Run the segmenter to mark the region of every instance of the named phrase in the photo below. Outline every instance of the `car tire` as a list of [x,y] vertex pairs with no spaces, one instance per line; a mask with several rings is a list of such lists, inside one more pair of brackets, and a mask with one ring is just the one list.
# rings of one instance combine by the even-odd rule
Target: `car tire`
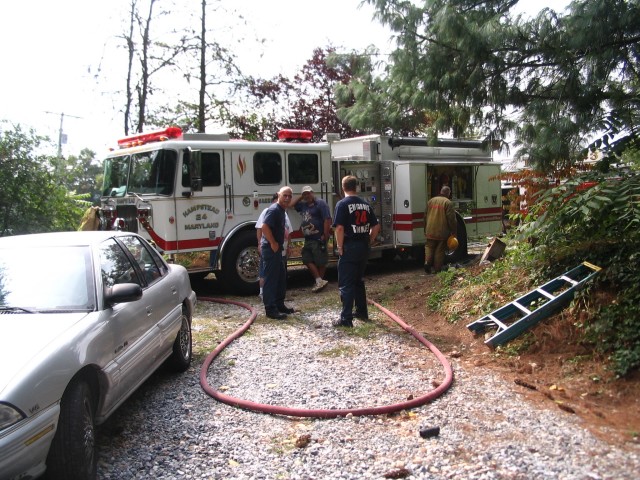
[[173,351],[171,355],[167,360],[167,367],[170,371],[177,372],[184,372],[189,368],[192,358],[192,343],[191,320],[187,307],[182,306],[181,326],[173,345]]
[[44,478],[59,479],[92,479],[96,477],[97,467],[97,456],[95,442],[95,426],[94,422],[95,408],[95,401],[89,384],[83,380],[74,380],[67,388],[61,400],[60,411],[56,432],[50,448],[46,462],[47,468]]

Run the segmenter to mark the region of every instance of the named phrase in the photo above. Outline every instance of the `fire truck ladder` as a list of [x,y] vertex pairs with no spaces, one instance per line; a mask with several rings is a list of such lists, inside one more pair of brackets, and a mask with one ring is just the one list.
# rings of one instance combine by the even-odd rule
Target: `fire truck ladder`
[[491,347],[495,347],[511,340],[539,322],[567,305],[573,297],[576,291],[599,272],[601,268],[587,262],[583,263],[536,289],[469,324],[467,328],[475,334],[484,334],[486,329],[496,329],[495,333],[484,342]]

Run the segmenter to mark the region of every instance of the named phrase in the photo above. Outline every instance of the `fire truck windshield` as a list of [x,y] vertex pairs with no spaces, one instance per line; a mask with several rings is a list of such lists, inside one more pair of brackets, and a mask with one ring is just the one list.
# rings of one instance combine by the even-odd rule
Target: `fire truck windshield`
[[104,165],[104,178],[102,192],[103,196],[116,197],[122,197],[129,193],[133,193],[141,195],[172,195],[174,190],[177,161],[177,153],[172,150],[155,150],[153,151],[119,156],[106,159]]

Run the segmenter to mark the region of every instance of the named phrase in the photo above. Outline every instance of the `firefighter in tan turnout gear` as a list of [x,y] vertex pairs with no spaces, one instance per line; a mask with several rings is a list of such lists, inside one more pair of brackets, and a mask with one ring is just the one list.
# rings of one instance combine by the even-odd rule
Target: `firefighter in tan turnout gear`
[[440,191],[440,195],[434,197],[428,201],[425,213],[425,235],[426,237],[424,269],[427,274],[441,272],[444,263],[447,240],[450,235],[457,236],[457,226],[455,212],[453,205],[450,199],[451,189],[447,186],[443,186]]

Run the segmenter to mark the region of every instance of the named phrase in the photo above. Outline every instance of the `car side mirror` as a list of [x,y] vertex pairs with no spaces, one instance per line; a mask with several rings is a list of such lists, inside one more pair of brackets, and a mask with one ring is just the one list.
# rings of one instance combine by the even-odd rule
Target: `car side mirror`
[[138,300],[142,297],[142,289],[139,284],[131,283],[125,283],[121,284],[117,284],[112,287],[107,288],[105,294],[105,299],[108,304],[113,304],[131,302]]

